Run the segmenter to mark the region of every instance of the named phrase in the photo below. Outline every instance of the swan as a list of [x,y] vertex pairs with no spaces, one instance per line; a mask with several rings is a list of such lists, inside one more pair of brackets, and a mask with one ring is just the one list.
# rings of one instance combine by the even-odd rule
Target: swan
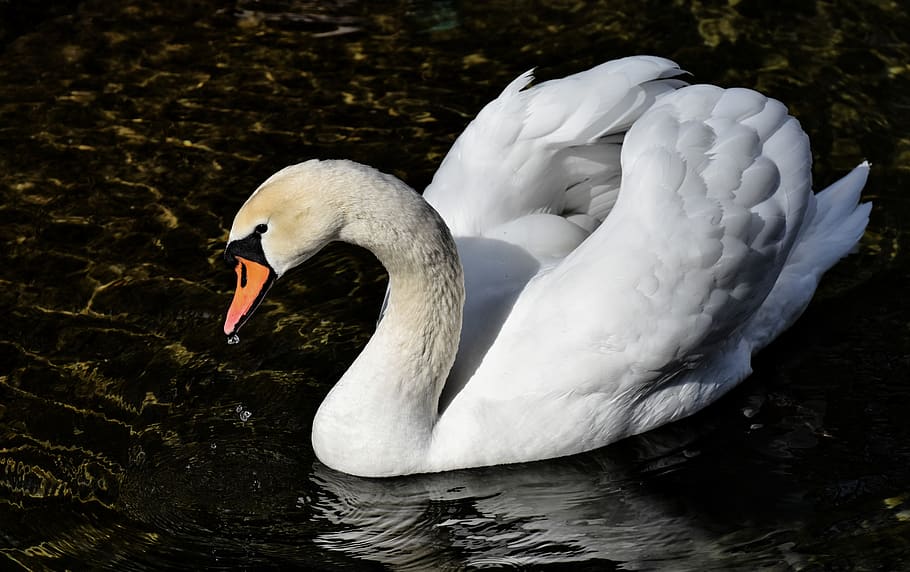
[[311,160],[279,170],[256,189],[235,215],[224,256],[237,272],[237,287],[223,327],[231,342],[276,280],[335,240],[368,248],[388,270],[389,288],[380,321],[362,352],[325,398],[312,422],[312,443],[316,456],[328,467],[357,476],[382,477],[539,460],[588,451],[694,413],[720,397],[751,373],[750,357],[792,324],[807,306],[823,273],[855,246],[867,225],[871,204],[858,202],[870,168],[866,161],[817,195],[812,191],[809,139],[782,103],[750,90],[686,84],[676,63],[659,57],[639,56],[610,61],[583,72],[531,86],[532,71],[519,76],[472,121],[456,141],[422,196],[392,175],[347,160]]

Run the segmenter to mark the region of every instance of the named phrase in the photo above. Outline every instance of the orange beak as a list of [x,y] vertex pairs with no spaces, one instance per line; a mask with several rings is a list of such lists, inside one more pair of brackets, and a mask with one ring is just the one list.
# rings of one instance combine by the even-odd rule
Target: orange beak
[[268,266],[236,255],[236,262],[235,271],[237,275],[237,284],[234,296],[228,311],[224,326],[224,333],[229,336],[234,335],[248,319],[259,305],[275,279],[275,272]]

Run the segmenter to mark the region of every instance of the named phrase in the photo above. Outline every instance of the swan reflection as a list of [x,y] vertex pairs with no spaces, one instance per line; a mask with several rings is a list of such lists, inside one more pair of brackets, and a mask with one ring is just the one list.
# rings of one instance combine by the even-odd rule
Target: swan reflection
[[[653,569],[670,560],[675,569],[726,569],[739,566],[773,565],[794,556],[780,554],[781,543],[769,543],[770,554],[760,554],[752,547],[747,558],[736,548],[740,538],[736,526],[723,528],[705,517],[705,512],[687,505],[693,500],[655,490],[647,483],[664,471],[698,454],[686,446],[695,436],[686,428],[674,427],[592,453],[542,462],[379,480],[362,479],[337,472],[316,462],[310,479],[319,492],[310,508],[316,518],[327,522],[315,539],[319,546],[357,558],[377,561],[395,570],[451,569],[514,566],[535,566],[574,562],[611,568],[622,562],[622,569]],[[773,529],[769,534],[787,534]]]

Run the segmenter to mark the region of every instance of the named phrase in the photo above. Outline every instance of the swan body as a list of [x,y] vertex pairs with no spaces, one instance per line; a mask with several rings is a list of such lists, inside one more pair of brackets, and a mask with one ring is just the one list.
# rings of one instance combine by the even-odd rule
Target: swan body
[[390,286],[383,315],[371,340],[321,405],[313,422],[312,440],[316,456],[331,468],[362,476],[387,476],[536,460],[590,450],[689,415],[712,402],[750,374],[750,357],[788,327],[804,311],[823,273],[853,248],[865,229],[871,205],[858,203],[870,167],[865,162],[821,193],[812,193],[809,139],[781,103],[750,90],[684,84],[673,61],[643,55],[609,62],[583,72],[528,88],[530,73],[523,74],[485,107],[455,143],[422,198],[397,178],[349,161],[308,161],[279,171],[258,188],[235,216],[225,255],[237,268],[238,286],[224,329],[233,336],[276,279],[332,241],[346,241],[370,249],[389,272]]

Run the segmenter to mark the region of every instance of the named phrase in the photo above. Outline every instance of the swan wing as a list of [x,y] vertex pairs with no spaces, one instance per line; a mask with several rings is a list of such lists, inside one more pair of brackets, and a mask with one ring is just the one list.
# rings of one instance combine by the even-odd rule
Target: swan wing
[[[498,227],[532,214],[589,215],[602,220],[615,199],[619,181],[619,145],[621,136],[660,95],[684,84],[674,78],[682,73],[674,62],[659,57],[637,56],[612,61],[573,75],[527,88],[533,79],[532,71],[522,74],[508,85],[498,98],[486,105],[455,142],[424,194],[425,199],[441,214],[455,237],[470,236],[489,236]],[[589,146],[596,143],[602,148],[592,151]]]
[[673,61],[657,57],[640,56],[611,61],[585,71],[528,88],[533,76],[530,71],[518,77],[468,125],[444,160],[423,196],[442,216],[455,237],[464,270],[467,297],[458,355],[441,401],[445,404],[464,386],[487,351],[514,302],[531,278],[572,252],[605,218],[618,196],[621,177],[620,152],[623,134],[659,96],[686,84],[676,78],[683,73]]
[[[587,326],[594,332],[624,332],[625,342],[640,349],[622,353],[633,358],[635,369],[661,371],[678,369],[683,361],[697,360],[719,342],[728,340],[751,314],[756,312],[772,288],[799,233],[811,199],[811,155],[807,136],[782,103],[750,90],[692,86],[666,96],[629,131],[622,153],[623,184],[619,199],[606,223],[538,284],[548,297],[573,298],[584,292],[599,311]],[[607,296],[596,296],[599,281],[605,281]]]
[[750,90],[692,86],[666,94],[629,129],[622,150],[622,187],[615,205],[604,223],[559,264],[532,279],[518,299],[472,379],[452,401],[450,422],[463,423],[467,414],[479,431],[509,431],[514,437],[493,454],[521,457],[522,451],[547,449],[547,444],[522,442],[521,434],[537,434],[530,427],[544,422],[552,426],[552,454],[566,454],[591,448],[695,412],[749,374],[750,347],[742,341],[741,327],[758,309],[771,290],[798,235],[811,199],[810,154],[807,136],[781,103]]
[[[480,352],[488,345],[488,335],[474,336],[470,317],[495,308],[504,308],[540,268],[562,258],[578,246],[604,219],[617,198],[620,182],[620,151],[623,134],[660,95],[686,84],[676,78],[683,73],[673,61],[653,56],[634,56],[608,62],[582,72],[529,87],[534,78],[531,70],[513,80],[496,99],[485,106],[454,143],[422,196],[439,212],[457,241],[468,284],[466,336],[477,341],[463,345],[458,362],[471,372]],[[459,373],[450,391],[460,388],[467,377]],[[386,309],[384,300],[379,319]]]

